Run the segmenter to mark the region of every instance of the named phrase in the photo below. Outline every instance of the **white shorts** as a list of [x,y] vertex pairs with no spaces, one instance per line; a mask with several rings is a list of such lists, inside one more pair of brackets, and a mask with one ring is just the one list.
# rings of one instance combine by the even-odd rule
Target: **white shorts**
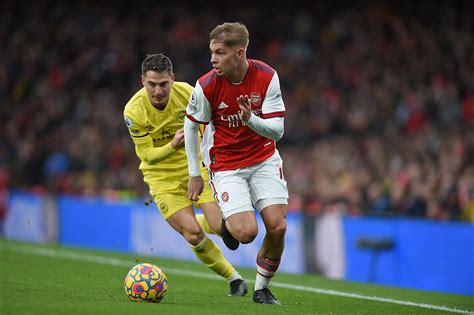
[[269,205],[280,204],[288,204],[288,193],[287,184],[284,178],[283,171],[283,162],[277,150],[273,156],[262,162],[251,166],[235,170],[228,171],[210,172],[210,183],[214,196],[222,211],[224,220],[234,214],[246,211],[253,211],[254,207],[260,211]]

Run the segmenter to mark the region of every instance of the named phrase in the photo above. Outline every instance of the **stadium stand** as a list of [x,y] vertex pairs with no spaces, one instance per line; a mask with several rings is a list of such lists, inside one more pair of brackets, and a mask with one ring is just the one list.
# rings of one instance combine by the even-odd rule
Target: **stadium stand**
[[0,180],[2,187],[83,195],[113,195],[122,198],[148,195],[122,118],[124,103],[140,85],[139,63],[147,53],[164,52],[174,60],[177,78],[192,83],[209,68],[208,34],[212,27],[224,21],[243,21],[252,32],[250,56],[263,59],[278,70],[287,109],[285,136],[278,146],[285,161],[285,173],[290,191],[290,208],[295,210],[310,208],[316,211],[334,200],[344,200],[350,215],[401,215],[443,220],[474,220],[474,32],[474,4],[470,1],[410,2],[368,1],[317,2],[302,6],[255,4],[236,7],[229,1],[222,1],[219,7],[200,7],[195,4],[121,1],[98,3],[91,1],[6,1],[0,24],[2,55],[0,59]]

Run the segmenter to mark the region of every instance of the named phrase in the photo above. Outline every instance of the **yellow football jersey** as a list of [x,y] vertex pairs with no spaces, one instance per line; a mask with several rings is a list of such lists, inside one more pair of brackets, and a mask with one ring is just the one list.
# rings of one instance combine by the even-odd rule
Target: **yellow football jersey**
[[170,144],[177,130],[183,127],[186,108],[188,101],[194,87],[184,82],[174,82],[171,91],[167,106],[162,111],[152,106],[148,98],[145,88],[140,89],[129,101],[126,105],[124,111],[124,118],[130,134],[134,142],[136,154],[141,159],[140,168],[147,183],[160,186],[160,191],[174,189],[171,183],[185,180],[187,183],[188,173],[188,168],[187,159],[184,147],[174,150]]

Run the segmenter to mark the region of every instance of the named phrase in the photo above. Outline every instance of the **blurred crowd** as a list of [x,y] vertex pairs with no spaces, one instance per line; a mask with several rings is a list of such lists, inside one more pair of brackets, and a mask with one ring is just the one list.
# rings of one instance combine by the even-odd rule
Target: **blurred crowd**
[[147,196],[147,189],[138,170],[138,160],[123,120],[122,110],[128,100],[140,86],[140,64],[147,53],[163,52],[174,60],[177,80],[192,83],[210,69],[208,36],[213,27],[225,21],[242,21],[250,30],[249,57],[263,60],[278,70],[286,106],[285,135],[278,145],[285,163],[284,168],[290,192],[290,211],[302,210],[314,215],[334,203],[343,204],[348,214],[402,215],[443,220],[474,220],[474,5],[471,1],[401,2],[377,1],[323,2],[301,5],[221,1],[208,7],[199,3],[142,1],[138,3],[124,1],[99,3],[91,1],[13,1],[7,0],[0,21],[0,39],[2,47],[0,62],[0,186],[4,189],[26,189],[34,191],[129,198]]

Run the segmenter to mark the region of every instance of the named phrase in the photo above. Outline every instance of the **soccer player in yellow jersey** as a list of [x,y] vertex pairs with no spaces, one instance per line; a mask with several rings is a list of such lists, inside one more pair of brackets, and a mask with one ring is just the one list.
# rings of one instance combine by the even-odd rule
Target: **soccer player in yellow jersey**
[[[186,106],[194,88],[185,82],[175,82],[172,63],[168,57],[162,54],[155,54],[146,56],[141,66],[143,88],[136,92],[126,105],[124,111],[124,118],[135,147],[135,151],[141,162],[139,167],[143,174],[144,180],[148,185],[155,202],[163,216],[172,227],[184,237],[197,257],[214,272],[228,280],[230,285],[230,296],[244,296],[247,292],[246,283],[235,269],[226,259],[217,245],[204,234],[203,229],[209,233],[220,234],[221,218],[221,212],[208,186],[195,204],[203,210],[204,215],[195,215],[192,202],[187,196],[188,170],[187,158],[184,147],[184,136],[183,129]],[[202,178],[208,179],[207,170],[203,166],[201,172]]]

